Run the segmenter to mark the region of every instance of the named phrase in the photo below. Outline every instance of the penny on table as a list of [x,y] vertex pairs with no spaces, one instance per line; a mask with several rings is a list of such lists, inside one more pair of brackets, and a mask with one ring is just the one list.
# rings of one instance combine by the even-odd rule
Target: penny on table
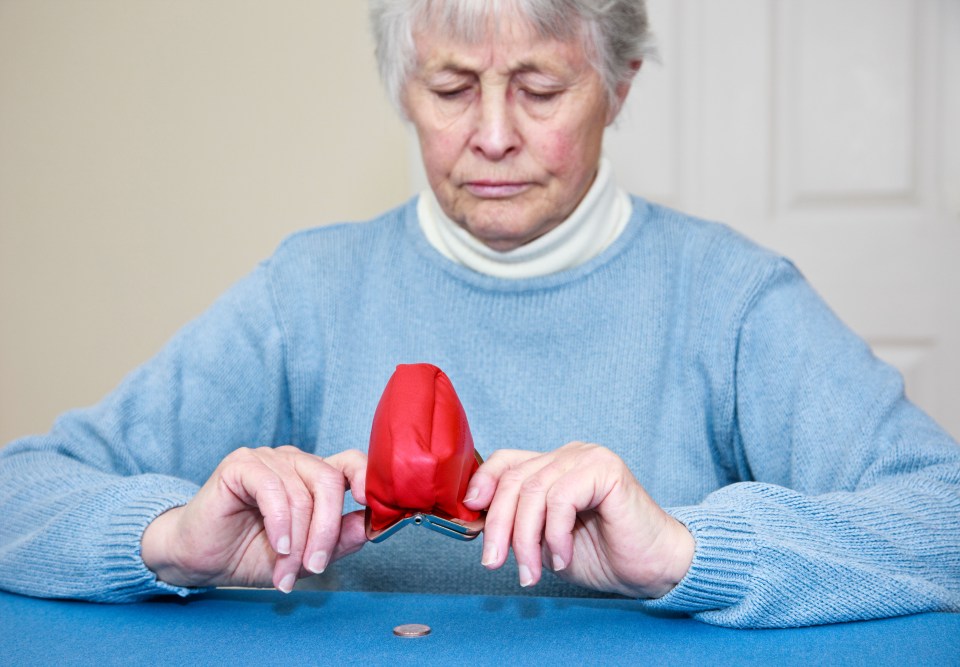
[[427,625],[413,623],[415,624],[404,624],[396,626],[393,630],[393,632],[396,636],[403,637],[422,637],[427,635],[431,632],[431,628]]

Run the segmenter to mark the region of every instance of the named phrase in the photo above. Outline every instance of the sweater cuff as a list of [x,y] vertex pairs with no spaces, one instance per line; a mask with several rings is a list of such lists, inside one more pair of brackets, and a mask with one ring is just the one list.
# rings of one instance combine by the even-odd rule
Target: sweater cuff
[[117,498],[116,508],[107,521],[100,546],[103,557],[103,571],[108,583],[104,602],[129,602],[166,594],[184,596],[209,589],[188,588],[170,585],[157,579],[156,575],[144,563],[141,554],[141,540],[146,527],[159,515],[173,508],[185,505],[196,494],[198,487],[192,483],[179,479],[156,475],[137,476],[137,485],[118,490],[122,498]]
[[642,601],[647,609],[691,614],[728,607],[738,603],[748,593],[755,564],[755,533],[751,525],[744,517],[729,510],[691,506],[665,510],[688,528],[696,542],[693,561],[685,577],[669,592],[660,598]]

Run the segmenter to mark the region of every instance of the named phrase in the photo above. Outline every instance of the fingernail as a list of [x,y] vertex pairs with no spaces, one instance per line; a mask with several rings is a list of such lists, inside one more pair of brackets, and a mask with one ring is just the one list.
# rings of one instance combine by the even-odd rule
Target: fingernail
[[475,488],[468,489],[467,493],[463,500],[465,502],[469,502],[474,500],[478,497],[479,493],[479,489]]
[[296,581],[296,575],[291,573],[285,576],[281,581],[278,587],[280,591],[286,594],[290,593],[292,591]]
[[495,565],[499,558],[499,551],[495,545],[491,545],[484,548],[483,557],[481,563],[483,566],[488,567]]
[[528,566],[522,564],[518,566],[519,576],[520,583],[521,587],[527,587],[533,584],[533,578],[530,570]]
[[320,574],[324,572],[328,562],[328,556],[327,552],[321,550],[313,553],[310,558],[306,568],[315,574]]
[[289,536],[283,536],[278,540],[277,549],[277,553],[281,555],[286,555],[290,554],[290,540]]
[[553,555],[552,559],[553,567],[553,571],[562,571],[566,566],[562,558],[557,555]]

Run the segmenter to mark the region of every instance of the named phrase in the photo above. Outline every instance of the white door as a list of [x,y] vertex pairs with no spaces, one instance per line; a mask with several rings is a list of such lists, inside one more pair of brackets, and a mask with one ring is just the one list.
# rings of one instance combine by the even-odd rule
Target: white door
[[689,212],[726,222],[753,239],[791,258],[844,320],[905,375],[908,395],[956,436],[960,436],[960,192],[960,0],[649,0],[652,25],[658,36],[663,64],[645,64],[616,129],[608,134],[606,151],[626,189]]

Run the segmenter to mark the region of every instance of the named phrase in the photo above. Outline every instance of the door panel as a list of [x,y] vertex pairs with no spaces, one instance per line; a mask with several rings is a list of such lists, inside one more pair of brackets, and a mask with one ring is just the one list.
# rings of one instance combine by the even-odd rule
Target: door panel
[[869,341],[876,353],[904,372],[908,395],[956,436],[960,433],[960,287],[960,153],[960,4],[954,0],[737,0],[649,0],[651,20],[659,39],[663,63],[646,63],[617,125],[608,134],[605,148],[624,187],[657,201],[709,218],[722,220],[759,242],[793,259],[840,316]]

